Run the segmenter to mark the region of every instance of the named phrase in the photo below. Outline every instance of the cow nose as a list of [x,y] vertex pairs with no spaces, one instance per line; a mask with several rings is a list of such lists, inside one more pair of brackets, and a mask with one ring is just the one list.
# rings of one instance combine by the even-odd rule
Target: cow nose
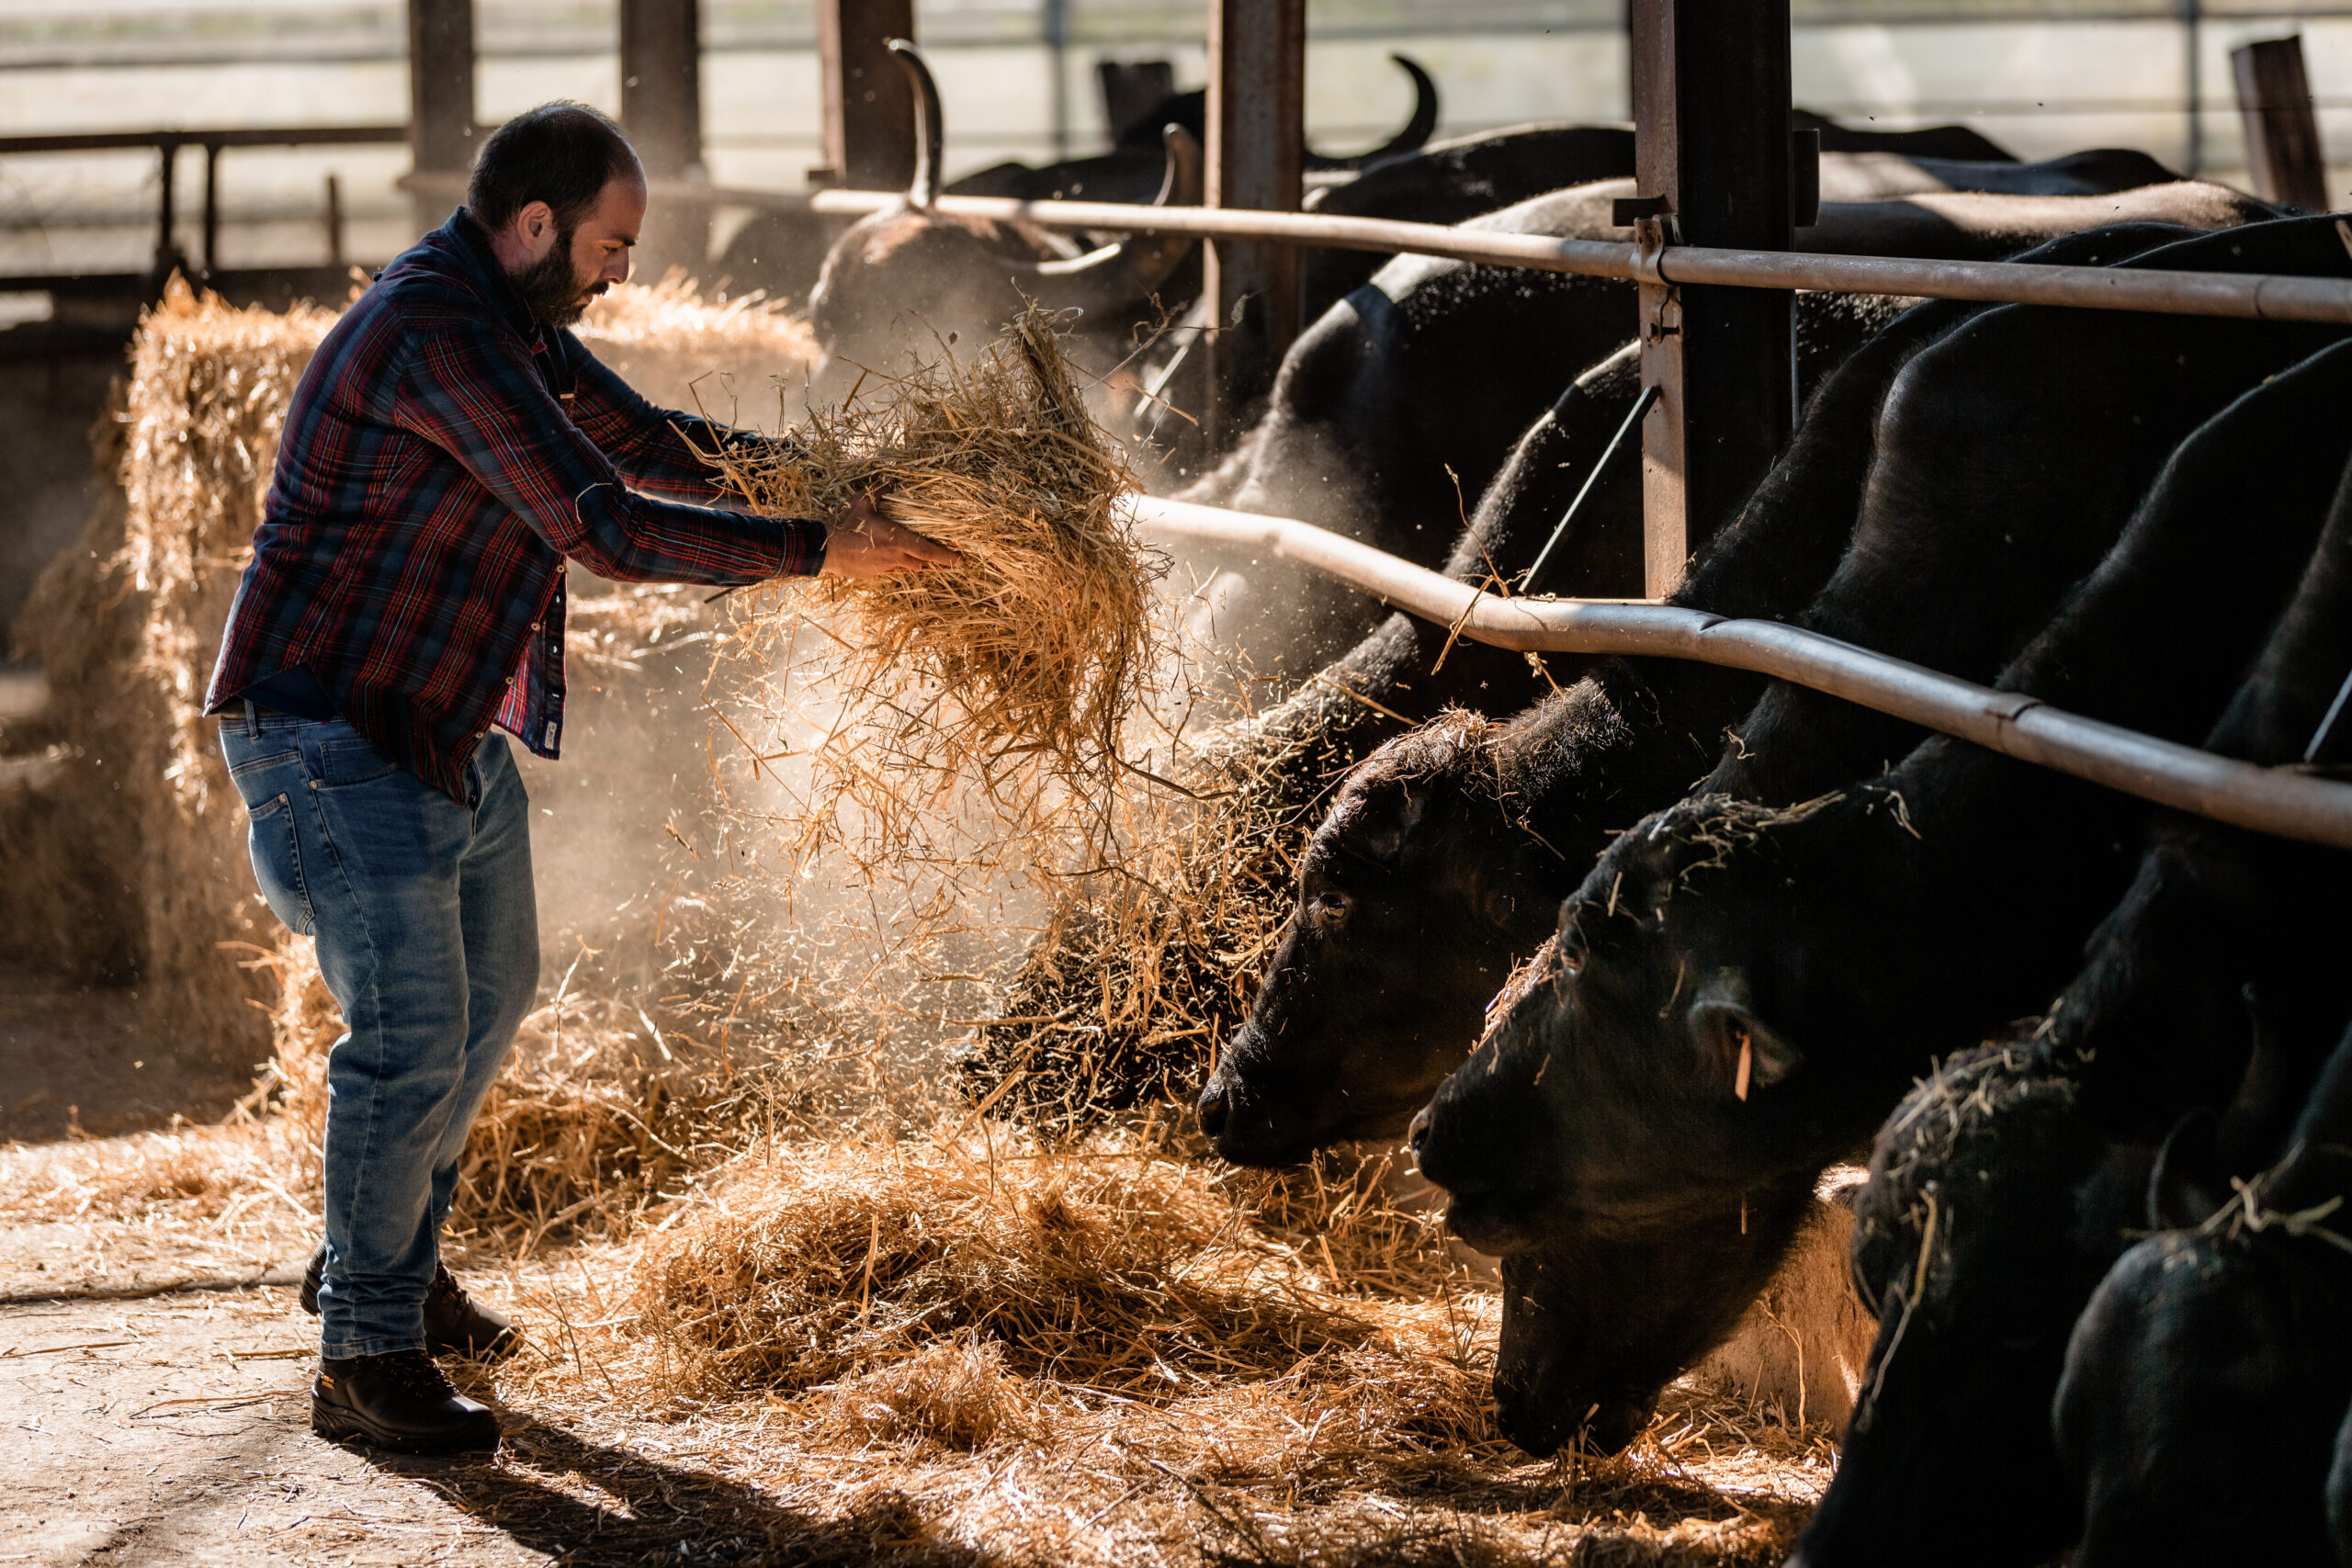
[[1421,1156],[1432,1125],[1430,1108],[1424,1106],[1413,1118],[1408,1127],[1408,1143],[1417,1160]]
[[1197,1114],[1203,1133],[1213,1139],[1221,1136],[1227,1124],[1228,1111],[1227,1096],[1223,1086],[1213,1080],[1203,1090],[1197,1102]]

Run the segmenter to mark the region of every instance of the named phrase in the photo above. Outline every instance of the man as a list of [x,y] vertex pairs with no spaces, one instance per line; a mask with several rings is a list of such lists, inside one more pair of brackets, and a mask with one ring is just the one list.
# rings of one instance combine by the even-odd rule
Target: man
[[419,1453],[494,1449],[499,1431],[489,1409],[457,1394],[430,1352],[504,1356],[520,1344],[514,1325],[469,1301],[438,1261],[438,1237],[467,1134],[536,991],[538,956],[526,800],[505,736],[553,759],[563,726],[565,572],[569,558],[608,578],[733,585],[820,571],[857,578],[955,558],[858,502],[830,520],[774,520],[717,510],[714,475],[690,450],[763,438],[648,405],[564,331],[609,284],[626,279],[647,198],[642,169],[617,126],[587,107],[558,102],[517,117],[485,141],[463,209],[387,268],[327,335],[295,391],[268,496],[207,700],[250,821],[250,854],[264,897],[292,931],[316,936],[320,965],[350,1028],[329,1054],[324,1166],[325,1241],[312,1267],[322,1352],[311,1408],[315,1432]]

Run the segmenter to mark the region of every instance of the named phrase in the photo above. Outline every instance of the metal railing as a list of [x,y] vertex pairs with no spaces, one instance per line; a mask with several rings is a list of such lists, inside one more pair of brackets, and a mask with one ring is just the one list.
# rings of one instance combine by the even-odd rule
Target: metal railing
[[[0,136],[0,156],[154,149],[159,154],[157,241],[153,273],[159,276],[177,263],[176,171],[179,152],[189,147],[201,147],[205,153],[201,213],[200,265],[207,276],[216,271],[220,224],[219,163],[223,150],[240,148],[405,144],[410,129],[404,125],[325,126],[65,133]],[[323,220],[331,267],[343,265],[343,221],[340,183],[329,175]],[[85,274],[0,276],[0,286],[22,289],[41,288],[81,280]]]
[[[2155,803],[2263,832],[2352,850],[2352,787],[2293,769],[2260,767],[2063,711],[2023,694],[1997,691],[1779,622],[1729,619],[1663,604],[1499,597],[1298,520],[1244,513],[1156,497],[1137,501],[1138,518],[1157,531],[1197,541],[1269,552],[1480,641],[1513,649],[1672,657],[1743,669],[1792,682]],[[1161,232],[1406,253],[1631,280],[1795,288],[2237,318],[2352,323],[2352,279],[1907,259],[1670,246],[1664,249],[1316,214],[942,197],[940,213],[1092,230]],[[890,209],[906,200],[899,193],[836,190],[785,194],[676,182],[654,182],[656,197],[846,216]],[[435,188],[412,175],[410,188]],[[2350,250],[2352,228],[2338,221]]]
[[1745,670],[1810,687],[1985,747],[2159,804],[2256,830],[2352,850],[2352,787],[2290,768],[2267,769],[2057,709],[2028,694],[1978,685],[1795,626],[1761,619],[1733,619],[1667,604],[1499,596],[1300,521],[1146,497],[1136,502],[1138,520],[1156,533],[1283,558],[1478,641],[1510,649],[1685,659]]
[[[1425,255],[1570,274],[1673,284],[1714,284],[2278,321],[2352,322],[2352,278],[2263,274],[2223,274],[1743,250],[1673,245],[1652,251],[1623,243],[1499,232],[1408,221],[1306,213],[944,196],[932,209],[947,216],[1032,222],[1045,227],[1164,233]],[[907,199],[898,193],[838,189],[784,193],[681,181],[654,180],[649,191],[656,199],[841,216],[862,216],[892,209]],[[409,176],[401,188],[455,198],[463,195],[463,176]]]

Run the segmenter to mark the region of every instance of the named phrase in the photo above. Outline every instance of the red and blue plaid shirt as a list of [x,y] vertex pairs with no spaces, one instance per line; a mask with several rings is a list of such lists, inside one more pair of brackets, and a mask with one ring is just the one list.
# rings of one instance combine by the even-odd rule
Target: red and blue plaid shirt
[[562,719],[565,558],[613,580],[738,584],[817,570],[824,551],[823,523],[764,518],[678,502],[721,500],[714,471],[690,450],[761,437],[650,405],[592,356],[570,332],[537,324],[477,224],[464,209],[391,264],[325,336],[295,389],[250,564],[240,583],[206,704],[215,713],[249,693],[266,706],[275,692],[311,689],[387,756],[462,801],[467,763],[492,726],[509,730],[541,756],[557,756]]

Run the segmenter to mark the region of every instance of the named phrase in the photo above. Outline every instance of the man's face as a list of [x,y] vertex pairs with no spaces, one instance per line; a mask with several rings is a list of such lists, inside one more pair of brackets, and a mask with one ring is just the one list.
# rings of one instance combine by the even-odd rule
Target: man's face
[[526,249],[522,265],[509,267],[509,274],[535,318],[547,324],[564,327],[578,321],[593,299],[629,276],[631,248],[636,244],[648,203],[643,180],[630,175],[608,181],[591,209],[570,226],[563,225],[543,203],[531,203],[515,220],[517,237]]

